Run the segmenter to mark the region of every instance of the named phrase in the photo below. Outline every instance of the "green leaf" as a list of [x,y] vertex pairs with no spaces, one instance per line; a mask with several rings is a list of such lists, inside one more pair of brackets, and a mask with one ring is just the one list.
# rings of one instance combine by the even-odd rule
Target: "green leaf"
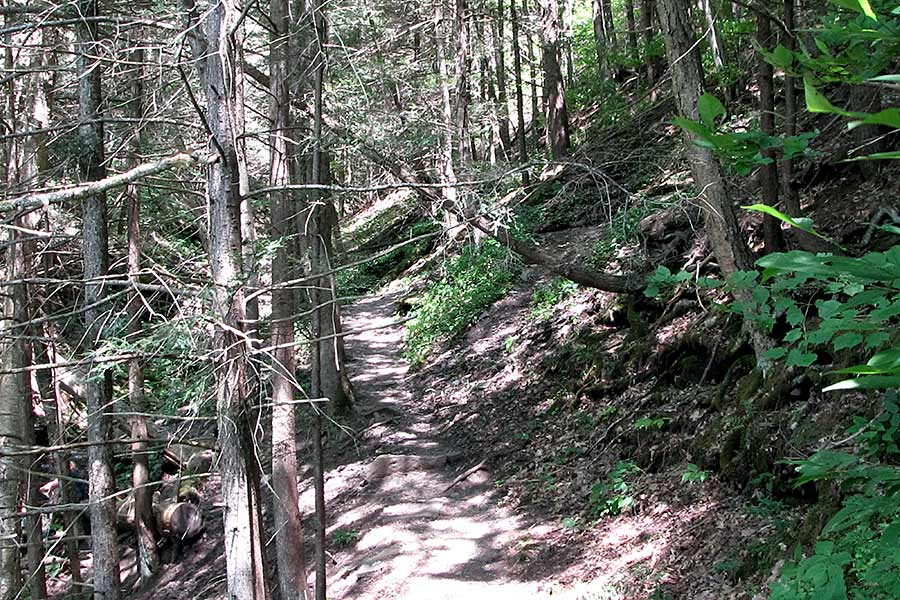
[[848,332],[840,335],[834,339],[833,344],[835,350],[838,351],[844,349],[855,347],[862,343],[864,338],[861,334],[854,332]]
[[786,365],[790,367],[794,366],[799,367],[808,367],[814,363],[817,357],[816,353],[808,352],[804,352],[796,348],[789,351],[786,361]]
[[782,358],[787,353],[787,349],[780,347],[775,347],[763,352],[761,357],[764,359],[773,360],[777,360]]
[[876,389],[891,389],[900,388],[900,376],[876,375],[870,375],[841,381],[823,389],[823,391],[857,390]]
[[877,20],[877,15],[873,10],[868,0],[829,0],[831,3],[849,10],[857,11],[874,20]]
[[726,114],[726,110],[723,104],[714,96],[708,93],[704,93],[698,100],[698,110],[702,123],[711,131],[715,131],[716,127],[716,119]]
[[874,153],[863,156],[857,157],[843,161],[841,162],[856,162],[866,160],[893,160],[900,159],[900,151],[892,151],[886,152]]
[[746,210],[750,210],[765,213],[794,227],[822,239],[827,239],[822,235],[815,231],[811,226],[811,220],[807,219],[795,219],[785,214],[773,207],[763,204],[756,204],[740,207]]
[[848,117],[860,117],[859,113],[853,113],[839,108],[830,103],[827,98],[816,89],[811,78],[807,76],[804,80],[805,99],[809,112],[817,113],[836,114]]

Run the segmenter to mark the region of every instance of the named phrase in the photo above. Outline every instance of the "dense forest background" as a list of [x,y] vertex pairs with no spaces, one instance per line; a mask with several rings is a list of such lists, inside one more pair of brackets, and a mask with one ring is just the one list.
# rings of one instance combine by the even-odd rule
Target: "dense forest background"
[[2,15],[0,262],[0,600],[59,597],[292,599],[433,597],[410,583],[417,577],[451,597],[692,598],[896,598],[899,594],[900,336],[900,181],[898,177],[900,6],[887,0],[751,0],[440,0],[430,3],[287,0],[6,2]]

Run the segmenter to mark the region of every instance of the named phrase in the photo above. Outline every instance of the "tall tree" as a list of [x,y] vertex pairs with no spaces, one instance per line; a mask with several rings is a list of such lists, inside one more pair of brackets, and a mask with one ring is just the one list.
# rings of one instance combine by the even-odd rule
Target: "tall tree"
[[[741,270],[750,270],[753,266],[752,256],[740,229],[735,208],[727,193],[720,165],[711,150],[694,144],[691,135],[685,132],[685,139],[692,175],[704,209],[704,222],[713,250],[723,274],[727,277]],[[703,91],[703,71],[700,55],[683,0],[659,0],[658,4],[660,23],[665,38],[666,50],[672,75],[673,87],[679,112],[692,120],[699,120],[698,102]],[[762,331],[748,320],[745,325],[751,338],[760,366],[765,366],[764,352],[769,349],[770,343]],[[735,292],[739,299],[749,300],[747,292]]]
[[558,160],[568,154],[570,146],[569,124],[563,76],[560,66],[560,17],[558,0],[541,0],[541,32],[545,93],[547,105],[546,122],[546,137],[551,156]]
[[[774,72],[772,66],[761,53],[757,53],[757,84],[759,97],[758,101],[760,129],[765,135],[775,136],[775,105]],[[778,176],[774,149],[766,149],[763,154],[772,161],[759,167],[759,182],[763,203],[773,207],[778,205]],[[779,221],[768,215],[764,215],[764,238],[766,252],[774,252],[782,249],[783,243]],[[768,15],[759,12],[757,16],[757,41],[761,48],[770,50],[775,46]]]
[[509,102],[507,86],[507,79],[505,49],[505,27],[504,0],[497,0],[496,12],[492,30],[494,68],[497,84],[497,117],[499,129],[499,136],[505,153],[511,152],[511,138],[509,124]]
[[[794,177],[794,168],[793,159],[788,157],[782,160],[779,167],[781,181],[780,188],[780,194],[787,213],[795,217],[801,214],[799,195],[793,181]],[[786,71],[784,79],[784,136],[789,137],[797,134],[797,89],[795,77],[791,77]],[[784,9],[783,13],[786,32],[783,43],[786,48],[793,52],[796,48],[796,21],[795,14],[796,0],[784,0]]]
[[[148,410],[144,387],[144,360],[140,357],[133,357],[128,364],[128,393],[131,412],[132,462],[132,480],[134,503],[134,523],[138,560],[138,572],[142,583],[147,584],[154,577],[159,565],[159,558],[157,550],[157,534],[152,507],[152,491],[149,486],[150,480],[148,433],[146,414]],[[128,333],[131,343],[135,344],[143,332],[144,302],[137,288],[141,267],[140,244],[140,219],[141,207],[139,186],[133,185],[127,189],[126,198],[127,226],[127,259],[128,279],[133,285],[128,295],[127,308],[129,322]],[[130,117],[140,124],[143,118],[143,78],[144,49],[137,45],[130,55],[133,73],[130,89],[128,112]],[[140,127],[131,137],[129,163],[132,168],[140,164],[140,156],[145,142],[144,128]]]
[[[88,468],[92,549],[94,570],[93,591],[95,600],[116,600],[120,597],[119,554],[115,525],[115,486],[108,443],[111,432],[111,373],[104,366],[92,365],[92,375],[84,386],[88,414],[92,416],[88,423]],[[79,14],[85,17],[76,27],[78,80],[81,151],[79,155],[79,170],[82,181],[98,181],[106,176],[103,120],[101,110],[101,64],[99,60],[103,53],[103,46],[98,36],[98,0],[79,0]],[[86,351],[90,353],[101,345],[104,334],[104,309],[101,302],[105,294],[101,279],[107,273],[108,257],[107,203],[105,193],[89,195],[83,202],[82,248],[84,279],[84,303]]]
[[[513,51],[517,129],[518,133],[516,138],[520,165],[524,165],[528,162],[524,112],[524,98],[522,64],[519,30],[520,24],[515,0],[510,0],[510,8]],[[527,171],[523,171],[523,182],[527,185],[529,177]]]
[[205,122],[211,132],[210,149],[218,159],[206,166],[206,174],[209,227],[209,260],[214,287],[214,305],[218,321],[215,326],[215,345],[217,352],[217,395],[219,458],[224,506],[226,565],[229,598],[240,600],[263,600],[266,596],[258,465],[250,423],[251,408],[248,401],[247,363],[250,346],[244,328],[246,317],[241,256],[241,209],[239,149],[234,142],[242,132],[243,124],[240,119],[238,83],[242,77],[240,57],[242,6],[235,0],[225,0],[210,6],[201,24],[194,0],[185,0],[193,55],[206,101]]
[[[271,381],[273,405],[271,415],[273,510],[275,521],[276,558],[280,596],[284,600],[307,600],[311,598],[307,586],[302,527],[297,486],[297,456],[295,413],[296,367],[294,324],[296,306],[294,290],[288,287],[277,287],[279,283],[287,281],[295,274],[292,265],[297,264],[291,257],[292,217],[300,208],[291,191],[273,191],[271,198],[271,216],[272,240],[278,244],[272,262],[272,308],[271,341],[274,348]],[[291,183],[291,152],[296,143],[293,133],[291,113],[291,78],[300,74],[292,69],[291,56],[303,56],[297,51],[288,0],[270,0],[270,17],[273,28],[269,42],[270,86],[269,113],[271,124],[269,140],[270,154],[270,185],[274,187]]]

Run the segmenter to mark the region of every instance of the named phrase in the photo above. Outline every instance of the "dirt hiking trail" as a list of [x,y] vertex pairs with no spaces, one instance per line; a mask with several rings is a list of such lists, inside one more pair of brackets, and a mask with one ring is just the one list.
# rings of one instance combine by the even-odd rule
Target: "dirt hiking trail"
[[[357,461],[327,466],[326,495],[329,508],[329,538],[331,547],[339,540],[352,547],[334,552],[329,570],[329,597],[337,599],[420,600],[466,599],[515,600],[545,597],[535,582],[516,581],[508,560],[516,541],[535,532],[511,512],[498,507],[491,494],[494,484],[488,471],[475,468],[483,457],[464,457],[439,436],[440,427],[409,388],[407,366],[401,355],[403,326],[394,323],[397,294],[385,294],[356,303],[345,311],[344,330],[360,332],[347,337],[348,366],[355,389],[359,413],[367,419],[352,451]],[[312,492],[306,489],[302,499],[307,515],[312,505]]]

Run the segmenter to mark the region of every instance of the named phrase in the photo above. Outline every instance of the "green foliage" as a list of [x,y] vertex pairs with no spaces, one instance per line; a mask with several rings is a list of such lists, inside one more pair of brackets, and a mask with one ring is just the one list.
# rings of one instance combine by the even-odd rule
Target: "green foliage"
[[603,235],[595,244],[592,252],[591,265],[602,270],[621,248],[640,240],[640,222],[645,218],[662,210],[677,205],[681,199],[677,197],[672,196],[663,198],[640,198],[633,204],[623,207],[614,214],[610,222],[605,226]]
[[831,451],[822,451],[805,460],[794,462],[799,473],[798,484],[821,480],[838,481],[846,491],[854,492],[844,502],[842,507],[827,523],[812,555],[805,557],[798,555],[784,568],[780,581],[772,585],[771,600],[842,599],[890,599],[900,596],[900,564],[897,559],[897,547],[900,540],[900,470],[894,467],[867,464],[851,454]]
[[882,399],[883,409],[876,418],[871,421],[859,416],[855,416],[853,424],[848,433],[857,437],[862,443],[862,455],[881,460],[896,459],[900,454],[898,443],[900,439],[900,405],[898,405],[898,390],[888,390]]
[[682,474],[681,481],[684,483],[694,484],[695,483],[703,483],[708,479],[709,473],[699,467],[695,464],[689,463],[686,469]]
[[658,297],[664,293],[669,293],[675,288],[688,282],[693,281],[693,285],[700,289],[714,289],[721,286],[725,283],[719,279],[704,277],[697,277],[693,274],[686,271],[679,271],[674,273],[666,267],[661,265],[652,273],[647,277],[647,285],[644,291],[644,295],[651,298]]
[[666,418],[658,417],[654,418],[650,417],[644,417],[636,420],[632,425],[634,429],[639,431],[642,430],[654,429],[658,430],[662,429],[666,422]]
[[614,468],[603,481],[597,483],[591,488],[590,499],[591,512],[600,516],[615,516],[628,509],[634,505],[634,498],[631,494],[631,488],[626,478],[640,469],[631,461],[619,461]]
[[357,530],[343,529],[338,529],[333,532],[331,538],[332,544],[336,547],[340,548],[352,546],[360,539],[360,534]]
[[803,155],[809,155],[809,142],[817,136],[819,132],[809,132],[794,136],[770,136],[755,128],[745,131],[721,131],[721,123],[727,112],[720,101],[710,94],[702,94],[698,104],[698,109],[700,120],[696,121],[682,117],[674,117],[673,122],[692,136],[693,143],[712,152],[739,175],[749,175],[756,167],[774,162],[770,156],[763,156],[763,152],[779,150],[783,158],[791,158]]
[[495,301],[504,295],[515,279],[517,270],[515,261],[497,241],[489,240],[479,245],[466,245],[458,257],[446,263],[444,275],[428,288],[408,325],[404,354],[413,365],[421,364],[429,352],[442,342],[457,337]]
[[539,285],[532,294],[531,307],[531,317],[536,320],[541,320],[550,316],[553,312],[556,306],[562,303],[578,290],[578,284],[563,278],[557,278],[546,284]]

